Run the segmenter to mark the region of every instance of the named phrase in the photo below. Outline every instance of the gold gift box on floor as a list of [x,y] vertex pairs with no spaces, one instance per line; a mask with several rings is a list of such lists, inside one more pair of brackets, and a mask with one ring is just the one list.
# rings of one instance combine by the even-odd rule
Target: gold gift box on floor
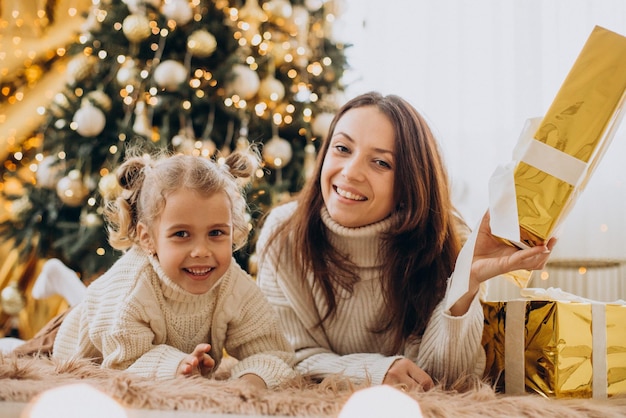
[[521,243],[533,246],[544,242],[552,236],[557,226],[571,208],[578,193],[583,189],[614,135],[623,113],[623,104],[626,88],[626,38],[596,25],[549,109],[541,121],[531,141],[530,151],[517,163],[514,173],[515,186]]
[[487,359],[485,375],[499,391],[514,395],[534,393],[550,398],[604,398],[626,393],[626,305],[618,304],[519,299],[505,302],[482,302],[485,316],[483,343]]

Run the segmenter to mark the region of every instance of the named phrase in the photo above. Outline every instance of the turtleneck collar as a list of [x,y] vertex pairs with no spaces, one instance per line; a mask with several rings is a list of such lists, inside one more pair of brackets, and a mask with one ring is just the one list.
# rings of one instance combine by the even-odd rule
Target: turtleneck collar
[[337,249],[345,254],[349,254],[352,261],[359,267],[377,267],[382,264],[379,258],[379,252],[382,242],[383,233],[387,232],[391,226],[393,218],[389,217],[376,223],[356,228],[349,228],[341,225],[334,221],[330,216],[327,209],[323,206],[321,214],[321,218],[327,229],[329,242]]

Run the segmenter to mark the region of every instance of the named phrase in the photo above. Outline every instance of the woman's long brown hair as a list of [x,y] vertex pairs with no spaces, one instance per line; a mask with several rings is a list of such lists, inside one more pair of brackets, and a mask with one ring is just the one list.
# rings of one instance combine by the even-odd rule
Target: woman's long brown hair
[[437,142],[426,122],[416,109],[403,99],[394,95],[383,96],[375,91],[358,96],[347,103],[336,114],[329,128],[329,132],[319,152],[313,175],[298,196],[298,206],[292,218],[276,230],[274,238],[279,240],[279,247],[297,261],[302,281],[307,274],[313,274],[314,286],[321,288],[329,309],[322,313],[322,323],[337,312],[336,289],[340,287],[352,291],[354,283],[358,281],[348,255],[339,253],[329,244],[321,217],[323,202],[320,182],[321,168],[338,120],[351,109],[367,106],[374,106],[387,116],[395,129],[395,173],[394,196],[396,208],[392,216],[393,224],[386,235],[380,256],[384,267],[382,282],[383,294],[388,310],[381,319],[377,332],[392,331],[394,355],[409,336],[421,336],[434,309],[444,296],[448,279],[453,271],[461,246],[455,211],[450,199],[448,178]]

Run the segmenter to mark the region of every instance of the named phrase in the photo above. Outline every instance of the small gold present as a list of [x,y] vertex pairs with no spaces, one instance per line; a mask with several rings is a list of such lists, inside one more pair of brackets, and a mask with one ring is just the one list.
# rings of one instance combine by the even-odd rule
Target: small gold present
[[[543,164],[529,163],[523,160],[518,163],[514,173],[521,241],[530,246],[542,243],[551,237],[555,229],[571,208],[578,193],[583,189],[610,142],[623,114],[623,104],[626,88],[626,38],[596,25],[533,137],[538,144]],[[548,156],[544,154],[551,152],[550,148],[564,155]]]
[[532,300],[521,299],[504,302],[483,302],[485,321],[483,344],[487,358],[485,377],[491,380],[499,391],[515,395],[526,393],[535,393],[548,398],[604,398],[626,393],[626,305],[615,304],[546,300]]

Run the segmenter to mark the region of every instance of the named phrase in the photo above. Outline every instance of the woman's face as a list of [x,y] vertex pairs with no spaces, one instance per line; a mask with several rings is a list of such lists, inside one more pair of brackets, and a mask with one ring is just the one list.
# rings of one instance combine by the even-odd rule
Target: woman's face
[[395,206],[393,197],[395,174],[395,142],[394,129],[389,119],[375,105],[350,109],[337,121],[321,171],[320,181],[323,199],[331,217],[334,221],[346,227],[359,227],[375,223],[389,216]]

